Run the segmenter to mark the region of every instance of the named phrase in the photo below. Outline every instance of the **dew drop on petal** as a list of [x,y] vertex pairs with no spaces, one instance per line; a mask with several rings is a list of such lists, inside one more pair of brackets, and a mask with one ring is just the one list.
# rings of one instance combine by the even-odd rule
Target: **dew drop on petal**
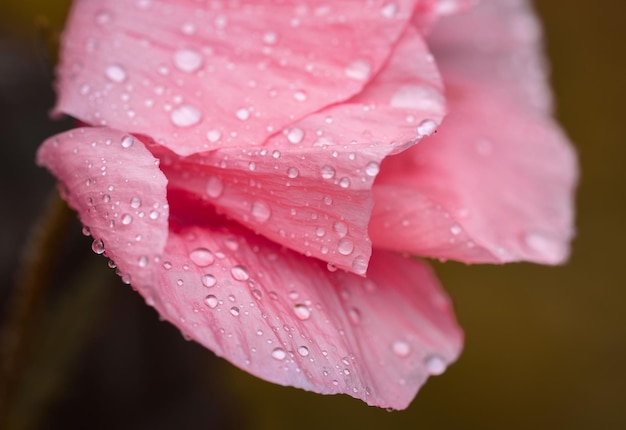
[[249,109],[245,108],[242,108],[236,111],[236,117],[240,120],[244,121],[250,118],[250,113]]
[[269,220],[271,216],[271,210],[269,206],[265,202],[261,201],[256,201],[252,204],[251,211],[252,215],[257,222],[263,223]]
[[206,135],[207,140],[212,143],[214,143],[220,140],[221,136],[221,132],[218,130],[209,130]]
[[417,130],[419,136],[425,136],[430,135],[434,132],[437,127],[437,123],[434,121],[430,119],[425,119],[418,125]]
[[210,288],[216,285],[217,283],[217,279],[211,274],[205,274],[201,276],[201,281],[204,287]]
[[240,311],[239,307],[235,306],[234,306],[230,308],[230,311],[231,315],[235,316],[239,316]]
[[335,175],[336,174],[335,169],[331,166],[326,165],[321,168],[321,172],[322,178],[327,179],[332,179]]
[[379,173],[380,169],[379,164],[376,162],[371,162],[366,165],[365,169],[365,173],[369,176],[373,177],[377,175]]
[[425,365],[428,372],[432,375],[438,375],[443,374],[447,367],[445,360],[441,356],[437,354],[429,355],[425,360]]
[[233,278],[234,279],[238,281],[245,281],[249,279],[249,275],[248,271],[244,266],[240,265],[237,265],[232,267],[230,272]]
[[192,262],[196,265],[201,267],[205,267],[213,264],[215,259],[212,252],[205,248],[196,248],[190,252],[189,256]]
[[338,221],[333,224],[333,230],[337,235],[340,239],[346,236],[348,232],[348,228],[346,224],[342,221]]
[[347,177],[343,177],[339,180],[339,184],[341,188],[349,188],[351,183],[350,179]]
[[217,198],[221,196],[224,190],[224,186],[222,182],[219,178],[215,176],[211,176],[207,181],[205,189],[207,195],[211,198]]
[[132,208],[136,209],[140,207],[141,205],[141,198],[134,196],[132,198],[130,203]]
[[134,141],[134,139],[132,136],[126,135],[128,136],[124,136],[121,141],[121,146],[124,148],[129,148],[133,145]]
[[305,346],[299,346],[297,350],[298,354],[302,356],[303,357],[305,357],[309,355],[309,349]]
[[99,239],[95,239],[92,243],[92,250],[97,254],[103,254],[105,250],[103,241]]
[[122,216],[121,221],[123,225],[128,225],[132,223],[133,219],[132,215],[131,215],[127,213],[123,215]]
[[293,167],[289,167],[287,171],[287,176],[292,179],[296,178],[299,176],[299,172],[297,168]]
[[204,303],[211,308],[215,308],[218,304],[218,300],[216,296],[212,295],[207,295],[204,300]]
[[352,62],[347,66],[344,72],[347,77],[356,80],[360,81],[364,81],[368,79],[371,73],[371,67],[370,63],[364,60],[360,59]]
[[297,317],[301,320],[305,320],[309,319],[311,315],[311,311],[310,310],[306,305],[302,304],[296,304],[294,307],[294,312]]
[[126,71],[122,66],[118,65],[110,65],[105,69],[105,73],[108,79],[114,82],[118,83],[122,83],[127,79],[127,75]]
[[304,132],[301,128],[295,127],[289,130],[287,134],[287,138],[290,143],[295,144],[301,143],[304,137]]
[[182,71],[189,73],[193,72],[199,69],[202,65],[204,60],[202,54],[194,50],[190,49],[181,49],[176,51],[174,55],[174,63],[177,68]]
[[345,256],[349,255],[353,252],[354,248],[354,244],[353,243],[350,239],[344,238],[340,240],[339,240],[337,248],[339,253],[340,254]]
[[170,115],[170,119],[174,125],[182,128],[194,126],[200,122],[202,118],[202,115],[200,110],[194,106],[188,104],[179,106],[173,110]]
[[277,360],[281,361],[285,359],[287,354],[283,348],[277,347],[278,348],[274,348],[271,354],[272,357]]
[[393,352],[399,357],[406,357],[410,354],[411,350],[410,346],[406,341],[402,340],[397,340],[393,342],[392,347]]

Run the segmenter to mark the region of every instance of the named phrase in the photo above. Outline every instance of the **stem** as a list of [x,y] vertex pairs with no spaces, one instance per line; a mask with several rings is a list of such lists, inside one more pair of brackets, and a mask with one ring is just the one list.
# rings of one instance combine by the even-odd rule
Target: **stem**
[[2,428],[15,401],[15,396],[26,364],[28,360],[33,336],[33,329],[41,316],[41,306],[59,258],[59,244],[62,243],[73,217],[72,213],[63,200],[62,201],[55,190],[49,198],[44,213],[35,224],[28,237],[16,275],[14,289],[8,303],[7,316],[0,333],[0,428]]

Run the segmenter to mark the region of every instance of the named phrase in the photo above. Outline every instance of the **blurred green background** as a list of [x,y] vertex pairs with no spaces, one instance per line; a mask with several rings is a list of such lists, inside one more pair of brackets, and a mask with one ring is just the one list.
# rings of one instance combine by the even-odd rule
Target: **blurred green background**
[[[193,343],[185,341],[175,329],[160,321],[136,294],[113,277],[102,258],[90,254],[88,239],[81,236],[78,223],[59,251],[65,262],[49,295],[50,309],[59,309],[46,328],[67,334],[42,345],[22,395],[21,428],[66,429],[206,428],[303,429],[311,428],[528,429],[626,429],[626,287],[623,274],[625,233],[626,143],[626,47],[626,3],[612,0],[585,1],[553,0],[536,2],[536,8],[545,25],[547,51],[550,58],[559,119],[578,148],[583,175],[578,194],[578,234],[568,266],[553,268],[522,264],[497,267],[436,264],[437,271],[454,300],[459,319],[466,332],[466,348],[460,360],[443,375],[430,380],[407,411],[393,412],[372,408],[345,396],[321,396],[265,383],[238,370]],[[67,1],[2,0],[0,24],[0,188],[3,204],[0,213],[0,304],[5,312],[13,273],[30,224],[35,220],[54,184],[51,177],[33,164],[34,152],[44,138],[71,125],[67,122],[52,122],[46,115],[53,102],[51,64]],[[69,306],[64,299],[71,288],[96,292]],[[78,269],[94,264],[90,279],[81,278]],[[76,351],[68,357],[57,357],[59,351]]]

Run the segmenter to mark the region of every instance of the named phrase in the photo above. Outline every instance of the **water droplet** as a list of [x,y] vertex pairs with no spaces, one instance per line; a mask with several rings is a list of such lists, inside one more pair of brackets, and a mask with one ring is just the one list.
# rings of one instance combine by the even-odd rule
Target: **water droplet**
[[201,276],[201,281],[204,287],[210,288],[216,285],[217,283],[217,279],[211,274],[205,274]]
[[268,31],[263,34],[262,38],[263,42],[267,44],[272,45],[276,43],[278,38],[277,34],[274,32]]
[[293,127],[288,131],[287,136],[288,141],[293,144],[296,144],[301,143],[304,137],[304,132],[301,128],[295,127]]
[[356,257],[355,257],[352,263],[352,269],[354,273],[361,275],[365,274],[367,271],[368,263],[367,259],[364,256],[360,255]]
[[349,178],[348,177],[344,177],[340,179],[339,182],[340,187],[345,189],[346,188],[350,187],[351,182]]
[[221,132],[218,130],[209,130],[206,135],[207,140],[212,143],[214,143],[220,140],[221,136]]
[[265,202],[261,201],[256,201],[252,204],[251,211],[252,215],[258,222],[263,223],[269,220],[271,216],[271,210],[269,206]]
[[236,117],[240,120],[244,121],[250,118],[250,113],[249,109],[245,108],[242,108],[236,111]]
[[138,197],[136,196],[132,197],[132,198],[130,203],[132,208],[136,209],[140,207],[141,205],[141,199]]
[[376,162],[371,162],[366,165],[365,169],[365,173],[369,176],[375,176],[379,173],[380,169],[379,164]]
[[103,241],[99,239],[95,239],[92,243],[92,250],[97,254],[103,254],[105,250]]
[[238,281],[245,281],[249,279],[249,275],[248,271],[244,266],[240,265],[236,265],[231,268],[231,274],[233,278],[234,279]]
[[141,256],[140,258],[139,256],[138,263],[139,267],[146,267],[148,264],[149,260],[147,256]]
[[380,11],[382,16],[388,19],[390,19],[394,18],[397,12],[397,7],[395,3],[387,3],[382,7]]
[[230,308],[230,311],[231,315],[235,316],[239,316],[240,311],[239,307],[235,306],[234,306]]
[[430,135],[434,132],[437,127],[437,123],[434,121],[430,119],[425,119],[418,125],[417,130],[419,136],[425,136]]
[[338,241],[338,252],[342,255],[346,256],[351,254],[354,249],[354,245],[353,243],[350,239],[344,238]]
[[368,79],[370,75],[371,71],[371,67],[370,63],[364,60],[360,59],[352,62],[347,66],[344,72],[347,77],[356,80],[360,81],[364,81]]
[[193,72],[197,70],[202,66],[204,59],[201,53],[191,49],[181,49],[176,51],[174,55],[174,63],[177,68],[182,71],[189,73]]
[[297,352],[303,357],[305,357],[309,355],[309,349],[305,346],[300,346],[299,348],[298,346]]
[[359,310],[355,308],[350,308],[348,312],[348,314],[349,318],[352,323],[352,324],[357,325],[360,323],[361,319],[361,314]]
[[181,28],[182,33],[186,35],[192,35],[196,32],[196,28],[194,24],[190,22],[187,22],[183,24]]
[[301,320],[307,320],[309,319],[311,315],[311,311],[310,310],[306,305],[302,304],[296,304],[294,307],[294,312],[297,317]]
[[201,111],[194,106],[188,104],[179,106],[173,110],[170,115],[171,120],[174,125],[180,127],[189,127],[193,126],[197,124],[201,121],[202,117]]
[[336,174],[335,169],[331,166],[326,165],[321,168],[321,172],[322,178],[327,179],[332,179],[335,175]]
[[304,91],[296,91],[293,95],[293,96],[296,101],[302,102],[306,101],[308,96],[307,95]]
[[294,167],[290,167],[287,171],[287,176],[292,179],[297,178],[299,175],[299,171],[298,169]]
[[217,198],[221,196],[223,192],[224,188],[223,184],[219,178],[215,176],[212,176],[208,178],[205,189],[207,195],[211,198]]
[[215,308],[218,304],[218,300],[216,296],[212,295],[207,295],[204,300],[204,303],[211,308]]
[[151,220],[155,220],[159,218],[160,214],[158,211],[154,210],[153,210],[149,213],[149,217]]
[[129,148],[133,145],[134,141],[134,139],[132,136],[126,135],[128,136],[124,136],[121,141],[121,146],[124,148]]
[[410,346],[406,341],[402,340],[397,340],[393,342],[392,347],[393,352],[398,356],[403,358],[408,356],[410,354],[411,350]]
[[462,232],[462,228],[457,224],[453,224],[450,228],[450,230],[451,234],[455,235],[455,236],[460,234]]
[[114,82],[119,83],[124,82],[127,78],[127,74],[125,70],[122,66],[118,65],[110,65],[105,69],[105,73],[108,79]]
[[428,356],[425,360],[425,365],[428,372],[432,375],[438,375],[443,374],[447,367],[445,360],[441,356],[437,354],[432,354],[434,355]]
[[278,348],[274,348],[271,354],[272,357],[277,360],[281,361],[285,359],[287,354],[283,348],[277,347]]
[[346,224],[342,221],[338,221],[333,224],[333,230],[337,235],[340,239],[346,236],[348,232],[348,228]]
[[214,257],[212,252],[208,249],[201,247],[203,248],[196,248],[190,252],[189,256],[192,262],[198,266],[203,267],[209,266],[209,265],[213,264],[215,258]]
[[130,214],[126,213],[127,214],[122,215],[121,221],[123,225],[128,225],[132,223],[133,219],[133,218]]

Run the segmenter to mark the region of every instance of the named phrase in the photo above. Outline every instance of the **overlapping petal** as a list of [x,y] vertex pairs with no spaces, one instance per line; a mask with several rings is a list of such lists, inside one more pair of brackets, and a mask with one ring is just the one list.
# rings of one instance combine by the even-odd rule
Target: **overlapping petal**
[[[329,272],[322,262],[295,253],[213,213],[210,205],[183,191],[169,189],[167,197],[169,212],[164,202],[166,183],[152,155],[138,138],[129,146],[128,136],[109,128],[87,128],[66,133],[44,143],[39,153],[39,162],[50,168],[71,191],[68,198],[96,239],[104,243],[107,255],[117,262],[120,269],[151,305],[186,334],[243,369],[270,381],[324,393],[346,393],[374,405],[395,408],[405,408],[429,375],[441,373],[459,354],[462,336],[454,320],[448,301],[432,274],[422,263],[384,252],[375,252],[368,279],[341,271]],[[161,209],[161,216],[155,217],[146,210]],[[126,213],[133,215],[132,221],[124,222]],[[101,166],[107,166],[103,177]]]
[[550,102],[540,58],[537,26],[523,1],[486,1],[471,12],[443,20],[430,39],[446,85],[450,112],[437,134],[409,151],[386,160],[375,186],[375,205],[369,231],[375,246],[467,262],[502,262],[523,260],[554,264],[565,260],[573,232],[573,190],[576,180],[576,160],[568,140],[547,113]]
[[179,1],[155,0],[130,3],[124,0],[80,0],[75,3],[64,38],[63,55],[59,70],[59,98],[57,111],[69,114],[87,123],[108,126],[150,136],[177,154],[186,155],[217,148],[261,146],[272,135],[291,123],[332,104],[346,100],[361,91],[387,60],[396,42],[408,24],[415,2],[407,0],[396,1],[390,10],[382,0],[364,3],[357,1],[328,2],[315,0],[304,3],[257,1],[201,3],[189,0]]

